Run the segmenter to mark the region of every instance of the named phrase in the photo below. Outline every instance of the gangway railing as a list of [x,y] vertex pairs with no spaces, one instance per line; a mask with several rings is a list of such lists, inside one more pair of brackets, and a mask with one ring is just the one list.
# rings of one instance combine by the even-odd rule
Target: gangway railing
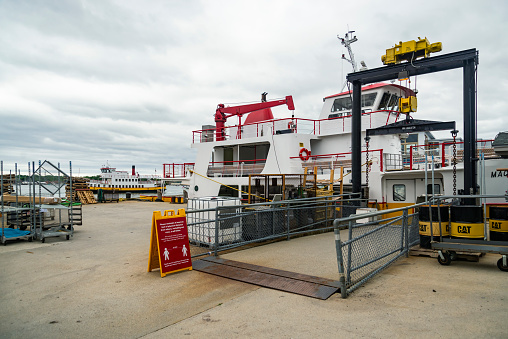
[[[400,208],[368,213],[364,213],[369,201],[353,197],[357,195],[348,194],[280,201],[276,202],[243,205],[215,206],[214,208],[197,210],[187,209],[187,219],[190,242],[204,249],[202,253],[196,254],[192,257],[214,254],[224,251],[257,243],[264,243],[274,240],[290,239],[295,236],[334,231],[335,236],[336,257],[341,285],[341,296],[346,296],[402,256],[408,256],[409,248],[419,243],[418,215],[411,210],[425,203]],[[402,211],[402,215],[393,218],[381,219],[383,215]]]

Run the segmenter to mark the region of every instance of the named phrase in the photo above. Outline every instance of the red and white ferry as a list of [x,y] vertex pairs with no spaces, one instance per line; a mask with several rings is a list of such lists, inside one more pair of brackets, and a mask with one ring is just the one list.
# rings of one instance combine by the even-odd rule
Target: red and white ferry
[[[260,103],[232,106],[218,105],[215,116],[215,125],[204,125],[201,130],[193,131],[193,139],[191,147],[197,150],[196,162],[191,164],[164,164],[164,179],[188,185],[190,198],[222,195],[226,187],[237,189],[233,194],[245,200],[250,174],[303,174],[307,170],[316,171],[318,179],[325,180],[330,178],[331,170],[344,169],[346,176],[343,184],[348,184],[350,179],[347,175],[351,170],[351,119],[352,99],[350,90],[323,98],[323,107],[317,119],[298,118],[294,116],[279,118],[272,116],[271,107],[283,105],[294,111],[293,97],[268,101],[264,92]],[[429,132],[371,135],[368,145],[364,140],[362,152],[362,164],[372,163],[369,169],[365,164],[362,173],[362,186],[368,187],[369,197],[377,209],[389,209],[407,206],[415,203],[418,197],[432,191],[436,194],[452,195],[458,186],[464,182],[463,149],[461,140],[438,140]],[[399,99],[417,96],[414,91],[404,86],[390,83],[376,83],[362,88],[361,102],[362,106],[361,138],[365,140],[366,130],[382,127],[407,118],[399,109]],[[502,195],[506,193],[508,171],[498,169],[508,169],[508,159],[504,153],[507,145],[495,147],[494,139],[477,141],[478,157],[482,159],[479,182],[482,186],[481,192],[493,195]],[[226,125],[226,120],[233,117],[238,118],[238,124]],[[458,163],[453,167],[454,154]],[[434,183],[430,183],[432,169]],[[499,199],[490,202],[505,202]]]

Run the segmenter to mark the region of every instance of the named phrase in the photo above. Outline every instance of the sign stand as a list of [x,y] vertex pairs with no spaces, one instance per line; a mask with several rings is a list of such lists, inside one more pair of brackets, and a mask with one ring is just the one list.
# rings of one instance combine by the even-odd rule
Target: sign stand
[[185,209],[178,209],[177,215],[173,210],[165,210],[163,216],[160,211],[153,211],[151,234],[150,249],[148,265],[148,273],[159,267],[161,276],[164,277],[168,274],[185,270],[192,270],[192,265],[185,212]]

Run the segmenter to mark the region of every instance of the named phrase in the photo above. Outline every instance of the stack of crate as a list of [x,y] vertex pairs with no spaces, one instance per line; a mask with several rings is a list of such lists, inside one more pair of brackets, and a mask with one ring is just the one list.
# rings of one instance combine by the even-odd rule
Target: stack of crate
[[97,203],[93,195],[93,193],[89,190],[85,190],[79,189],[76,191],[79,201],[83,204],[95,204]]
[[3,181],[3,193],[6,194],[4,193],[10,194],[14,192],[13,187],[13,185],[15,181],[15,175],[13,174],[5,174],[4,173],[2,183]]
[[[66,188],[66,197],[71,201],[75,202],[90,203],[88,200],[83,202],[80,198],[80,195],[82,196],[86,195],[88,197],[91,195],[93,198],[93,193],[89,190],[88,185],[89,179],[80,177],[73,177],[72,180],[72,197],[70,197],[70,187],[69,183],[67,183]],[[86,192],[88,193],[79,194],[79,196],[77,192]]]

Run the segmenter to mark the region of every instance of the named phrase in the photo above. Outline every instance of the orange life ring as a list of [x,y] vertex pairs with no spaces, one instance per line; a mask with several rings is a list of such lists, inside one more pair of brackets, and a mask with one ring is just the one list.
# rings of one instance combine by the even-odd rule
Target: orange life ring
[[311,152],[305,148],[302,148],[299,153],[299,156],[302,161],[306,161],[310,158]]

